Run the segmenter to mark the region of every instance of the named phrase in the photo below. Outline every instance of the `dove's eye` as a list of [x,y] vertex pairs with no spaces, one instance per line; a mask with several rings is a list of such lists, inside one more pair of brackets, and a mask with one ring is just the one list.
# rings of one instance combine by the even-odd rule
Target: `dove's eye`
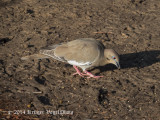
[[114,56],[111,57],[114,59],[116,59],[116,57]]

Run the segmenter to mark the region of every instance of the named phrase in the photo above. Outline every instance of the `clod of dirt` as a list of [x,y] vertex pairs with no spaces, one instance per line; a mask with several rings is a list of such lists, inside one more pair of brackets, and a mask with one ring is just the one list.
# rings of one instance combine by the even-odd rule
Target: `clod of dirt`
[[43,77],[36,76],[38,77],[34,77],[36,81],[40,84],[45,85],[45,81],[46,81],[45,77],[41,76]]
[[104,108],[108,108],[109,103],[108,96],[108,91],[105,89],[100,89],[99,92],[98,98],[99,104],[103,106]]
[[28,8],[27,13],[32,14],[34,13],[34,11],[30,9],[29,10]]
[[45,96],[42,96],[38,97],[38,99],[42,104],[47,105],[51,105],[50,100]]
[[3,45],[8,42],[12,40],[8,38],[0,38],[0,45]]

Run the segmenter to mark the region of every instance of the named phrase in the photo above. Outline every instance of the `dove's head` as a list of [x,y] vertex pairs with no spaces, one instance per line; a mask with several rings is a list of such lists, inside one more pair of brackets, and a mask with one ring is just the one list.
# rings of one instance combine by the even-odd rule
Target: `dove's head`
[[119,55],[118,54],[115,50],[111,49],[105,49],[104,51],[104,55],[106,63],[108,64],[112,64],[116,65],[117,68],[120,69],[119,59]]

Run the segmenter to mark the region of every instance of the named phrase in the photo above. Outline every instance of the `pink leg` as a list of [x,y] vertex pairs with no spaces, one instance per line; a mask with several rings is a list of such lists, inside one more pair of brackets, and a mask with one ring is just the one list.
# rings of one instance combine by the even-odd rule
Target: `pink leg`
[[[77,74],[80,75],[81,77],[84,77],[84,76],[90,76],[86,78],[91,78],[92,77],[92,78],[99,78],[104,76],[96,76],[91,73],[85,70],[85,71],[83,71],[84,73],[81,73],[77,67],[77,66],[73,65],[74,68],[75,68],[76,71],[76,73],[73,74],[73,75],[76,75]],[[85,74],[84,74],[85,73]]]
[[85,70],[84,73],[85,71],[86,75],[90,76],[86,78],[92,78],[90,77],[95,78],[99,78],[104,76],[96,76],[89,72]]
[[78,74],[83,77],[82,73],[80,72],[78,68],[74,65],[73,64],[74,69],[75,67],[76,73],[72,74],[74,75]]

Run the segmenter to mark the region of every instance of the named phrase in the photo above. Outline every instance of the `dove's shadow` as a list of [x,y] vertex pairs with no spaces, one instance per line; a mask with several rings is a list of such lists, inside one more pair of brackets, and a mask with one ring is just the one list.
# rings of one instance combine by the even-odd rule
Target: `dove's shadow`
[[[144,51],[136,53],[131,53],[120,55],[120,63],[121,69],[132,68],[136,67],[137,68],[143,68],[149,66],[150,66],[155,63],[160,62],[160,50],[155,50],[151,51]],[[103,67],[98,67],[98,70],[99,68],[101,72],[104,72],[105,71],[117,69],[116,66],[108,64],[109,65],[101,66]],[[95,69],[97,68],[93,68],[92,70],[91,68],[91,71]]]

